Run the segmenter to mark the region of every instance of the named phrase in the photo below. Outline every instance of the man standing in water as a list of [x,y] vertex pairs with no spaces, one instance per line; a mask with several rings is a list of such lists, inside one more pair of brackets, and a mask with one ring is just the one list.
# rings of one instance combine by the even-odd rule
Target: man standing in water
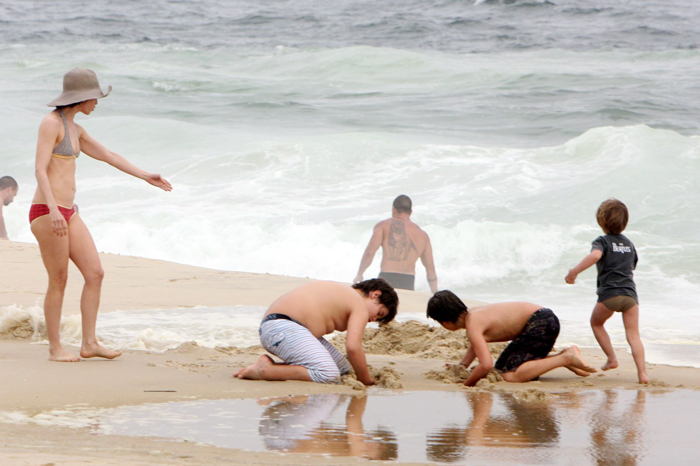
[[5,226],[3,216],[2,208],[12,203],[18,191],[18,185],[15,179],[7,175],[0,177],[0,240],[9,240]]
[[437,292],[438,286],[431,244],[428,234],[409,219],[412,213],[412,201],[407,195],[400,195],[394,200],[392,210],[392,217],[378,223],[374,228],[374,232],[362,257],[357,275],[354,280],[355,283],[361,282],[365,271],[371,264],[378,248],[382,247],[382,258],[379,277],[384,279],[395,288],[401,289],[414,290],[415,272],[415,265],[419,257],[426,270],[427,278],[432,293]]

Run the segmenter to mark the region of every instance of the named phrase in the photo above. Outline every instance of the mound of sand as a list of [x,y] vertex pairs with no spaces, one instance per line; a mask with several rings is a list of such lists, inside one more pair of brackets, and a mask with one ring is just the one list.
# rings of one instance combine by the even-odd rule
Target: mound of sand
[[[416,321],[410,321],[402,323],[392,322],[377,329],[366,329],[363,340],[363,346],[366,353],[373,354],[410,354],[428,358],[438,358],[450,360],[461,359],[467,348],[467,343],[464,331],[451,332],[441,327],[430,326]],[[345,351],[346,334],[342,333],[335,336],[330,342],[342,352]],[[503,350],[505,344],[490,345],[492,354],[497,355]]]
[[529,402],[546,402],[552,400],[556,396],[548,392],[535,388],[529,388],[524,390],[517,390],[511,393],[513,396],[520,401]]
[[454,383],[463,382],[467,379],[471,372],[472,371],[459,364],[452,364],[447,366],[442,370],[438,370],[430,371],[425,374],[426,378],[443,382],[444,383]]
[[386,366],[379,369],[369,366],[370,376],[377,381],[377,386],[382,388],[393,389],[401,389],[403,386],[400,381],[400,374],[395,370]]
[[[378,369],[372,366],[368,366],[371,377],[377,382],[375,386],[388,389],[401,389],[403,386],[400,381],[400,374],[393,369],[386,366]],[[341,383],[351,387],[356,390],[366,390],[366,386],[357,380],[355,374],[346,374],[341,377]]]
[[45,338],[46,334],[46,328],[42,309],[37,306],[34,306],[26,309],[15,305],[0,308],[0,338]]
[[366,386],[358,381],[354,373],[349,373],[341,376],[341,384],[348,386],[355,390],[366,390]]
[[[451,384],[458,383],[463,383],[472,374],[472,369],[469,369],[459,364],[451,364],[442,370],[434,371],[430,371],[425,374],[426,378]],[[493,384],[504,381],[501,375],[497,370],[492,370],[487,375],[477,383],[477,386],[488,384]]]
[[35,333],[34,329],[29,321],[25,320],[17,323],[13,325],[9,325],[5,328],[3,332],[0,332],[0,337],[5,338],[31,338]]
[[189,341],[181,344],[177,347],[172,349],[166,350],[168,354],[172,353],[181,354],[189,354],[214,357],[220,355],[221,352],[216,349],[209,348],[204,346],[200,346],[196,341]]
[[198,353],[202,348],[194,341],[191,341],[180,344],[178,347],[167,350],[168,353],[189,354]]

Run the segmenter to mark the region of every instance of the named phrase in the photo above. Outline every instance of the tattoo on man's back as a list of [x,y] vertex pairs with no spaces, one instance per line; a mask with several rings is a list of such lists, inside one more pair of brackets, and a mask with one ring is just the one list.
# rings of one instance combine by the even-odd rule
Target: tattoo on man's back
[[397,261],[403,261],[408,260],[411,250],[418,252],[416,246],[406,232],[405,225],[402,221],[392,219],[390,227],[388,242],[388,260]]

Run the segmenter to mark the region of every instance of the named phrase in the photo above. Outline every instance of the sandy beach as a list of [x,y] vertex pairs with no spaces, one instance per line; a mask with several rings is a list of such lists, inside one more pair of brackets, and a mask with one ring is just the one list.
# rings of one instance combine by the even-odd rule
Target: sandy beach
[[[22,324],[12,328],[0,327],[0,362],[3,378],[0,388],[0,413],[20,412],[30,417],[40,413],[77,405],[97,409],[178,401],[239,399],[332,393],[357,394],[351,385],[327,385],[299,382],[272,382],[240,380],[230,377],[234,370],[255,360],[262,348],[207,348],[187,343],[167,352],[129,351],[114,361],[88,360],[70,364],[48,362],[46,346],[33,344]],[[3,465],[76,465],[80,464],[131,465],[162,464],[349,464],[366,461],[358,457],[248,452],[190,442],[162,441],[157,438],[97,435],[89,429],[50,425],[33,422],[11,422],[0,416],[0,457]],[[302,278],[218,271],[128,256],[101,254],[106,275],[102,296],[101,311],[102,315],[118,310],[141,310],[233,305],[265,306],[281,294],[309,280]],[[428,390],[435,391],[468,391],[459,385],[443,382],[448,377],[444,365],[461,352],[459,335],[454,339],[435,332],[430,336],[417,334],[423,327],[405,323],[395,325],[388,330],[367,332],[366,348],[369,363],[378,373],[395,374],[393,388],[400,392]],[[618,369],[581,378],[561,368],[542,376],[540,381],[523,384],[484,381],[475,391],[503,393],[526,393],[547,400],[547,394],[618,389],[656,391],[700,388],[700,369],[649,365],[650,385],[645,388],[636,383],[636,372],[630,355],[620,350],[620,365]],[[47,284],[37,245],[0,241],[3,270],[0,286],[0,310],[11,305],[25,308],[39,304]],[[77,270],[71,267],[64,305],[64,315],[77,314],[82,280]],[[430,295],[425,293],[400,291],[400,310],[423,310]],[[583,356],[597,368],[604,362],[602,352],[598,348],[583,349]]]
[[[0,466],[157,465],[249,465],[430,464],[457,466],[697,466],[697,421],[700,417],[700,203],[700,85],[700,10],[697,0],[643,1],[537,0],[274,2],[199,0],[152,2],[41,2],[6,0],[0,7],[0,99],[8,110],[0,125],[0,176],[16,179],[18,190],[0,192],[0,248]],[[385,326],[369,323],[362,342],[375,386],[366,387],[348,374],[337,384],[240,380],[232,375],[262,357],[258,328],[268,306],[286,292],[319,279],[347,285],[357,277],[375,278],[381,270],[411,273],[415,261],[415,291],[401,291],[397,319]],[[425,316],[434,282],[471,305],[524,300],[552,310],[561,322],[555,353],[577,344],[582,358],[598,371],[584,378],[562,367],[524,384],[507,384],[495,370],[471,389],[462,384],[469,370],[457,364],[467,347],[464,331],[448,332]],[[49,204],[75,205],[102,259],[103,282],[82,231],[71,231],[72,256],[94,274],[86,291],[76,266],[69,264],[59,332],[66,352],[54,352],[54,359],[77,359],[82,336],[94,352],[92,331],[116,359],[50,363],[44,308],[48,277],[27,215],[35,202]],[[604,297],[605,260],[572,277],[602,231],[596,209],[610,197],[624,202],[629,213],[623,233],[634,245],[610,246],[635,263],[633,278],[639,306],[638,324],[650,383],[641,385],[626,337],[629,332],[637,355],[635,312],[613,315],[605,325],[620,366],[602,373],[606,359],[589,324],[599,291]],[[394,215],[392,200],[403,194],[411,198],[411,220],[430,237],[430,245],[400,226],[367,264],[383,220]],[[344,354],[345,333],[326,337]],[[53,342],[57,322],[49,297],[49,326]],[[93,320],[98,280],[102,285],[96,326]],[[52,112],[54,103],[78,104]],[[507,345],[491,344],[492,357]],[[85,294],[85,320],[80,311],[81,294]],[[407,269],[389,263],[404,258]],[[391,253],[394,244],[408,255]]]

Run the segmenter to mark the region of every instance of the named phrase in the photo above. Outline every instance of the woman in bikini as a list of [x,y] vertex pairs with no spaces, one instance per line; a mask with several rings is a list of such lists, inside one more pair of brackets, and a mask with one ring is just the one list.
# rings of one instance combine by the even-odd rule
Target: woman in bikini
[[172,189],[170,183],[157,174],[148,173],[132,164],[120,155],[108,150],[74,122],[75,115],[81,113],[88,115],[94,110],[98,99],[107,96],[111,90],[111,85],[106,93],[102,92],[94,71],[82,68],[75,68],[64,75],[63,92],[47,106],[56,108],[43,118],[39,130],[36,157],[36,175],[38,186],[32,202],[30,213],[31,230],[38,242],[43,262],[48,273],[48,285],[44,305],[44,311],[49,342],[50,361],[77,362],[80,358],[66,351],[61,345],[59,331],[64,293],[67,281],[69,258],[77,267],[86,281],[81,295],[82,339],[80,354],[82,358],[101,357],[111,359],[120,356],[121,352],[109,350],[98,343],[95,332],[102,280],[104,274],[94,242],[86,226],[74,207],[76,160],[80,152],[167,191]]

